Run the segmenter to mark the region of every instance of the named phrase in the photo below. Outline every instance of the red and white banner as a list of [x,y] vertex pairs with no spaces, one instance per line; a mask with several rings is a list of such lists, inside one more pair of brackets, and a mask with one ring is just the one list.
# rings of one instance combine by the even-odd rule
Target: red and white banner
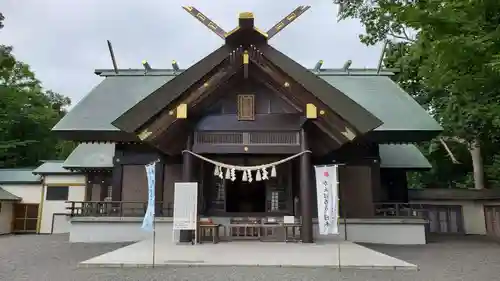
[[338,226],[339,210],[338,201],[338,165],[327,165],[325,166],[315,166],[315,171],[317,195],[318,218],[319,232],[320,235],[337,234],[339,233]]

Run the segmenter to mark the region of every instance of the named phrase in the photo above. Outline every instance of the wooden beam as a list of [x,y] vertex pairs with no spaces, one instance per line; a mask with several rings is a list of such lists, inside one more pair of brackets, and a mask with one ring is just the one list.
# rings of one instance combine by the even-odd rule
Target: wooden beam
[[201,118],[204,117],[197,114],[203,109],[212,104],[221,96],[217,93],[223,94],[225,89],[229,88],[237,82],[231,78],[235,76],[238,71],[236,71],[227,78],[225,83],[220,83],[206,95],[203,98],[191,103],[191,117],[187,120],[178,119],[173,121],[169,127],[161,134],[149,140],[155,147],[161,151],[170,155],[174,155],[182,150],[184,147],[176,147],[174,144],[179,142],[180,139],[187,137],[186,132],[187,131],[186,126],[190,128]]
[[[136,134],[157,116],[161,114],[164,109],[170,106],[178,106],[172,104],[182,98],[182,96],[197,86],[199,82],[207,77],[222,66],[226,64],[229,58],[229,54],[232,50],[227,45],[223,45],[218,49],[207,56],[192,66],[180,73],[153,92],[112,122],[113,125],[127,133]],[[170,110],[176,109],[171,107]]]
[[220,37],[220,38],[225,39],[225,37],[226,31],[225,31],[218,25],[202,13],[199,10],[192,6],[183,6],[184,11],[185,10],[204,25],[213,32]]
[[[349,129],[349,124],[329,108],[311,94],[307,95],[303,93],[310,93],[291,78],[287,77],[277,69],[269,62],[263,59],[260,63],[254,63],[262,72],[269,76],[272,80],[276,81],[278,85],[283,85],[280,87],[290,93],[289,96],[295,99],[303,106],[309,103],[317,105],[320,109],[326,113],[316,120],[323,120],[326,122],[321,126],[325,128],[331,127],[335,131],[341,133],[334,138],[342,144],[352,140],[355,138],[351,135],[354,134],[353,130]],[[327,133],[333,137],[332,131],[330,130],[324,132]]]
[[258,47],[263,57],[263,61],[268,63],[265,65],[270,65],[284,76],[294,80],[302,88],[313,95],[316,99],[327,105],[338,117],[346,121],[344,124],[349,126],[351,131],[361,134],[364,134],[372,131],[376,128],[380,126],[383,122],[366,109],[354,101],[341,91],[332,85],[298,63],[269,45],[262,45]]
[[268,40],[274,36],[281,31],[287,26],[294,21],[301,15],[311,7],[309,6],[304,6],[302,5],[298,7],[270,29],[267,32],[268,36]]
[[[115,163],[113,170],[112,179],[112,201],[120,201],[122,200],[123,178],[123,166],[121,163],[117,164]],[[120,158],[123,154],[124,153],[120,150],[116,150],[115,153],[115,158]],[[101,190],[103,186],[104,185],[101,185]]]
[[145,165],[154,161],[158,159],[159,155],[158,153],[149,153],[141,152],[137,153],[131,152],[128,152],[124,153],[120,156],[114,158],[114,165]]
[[[274,74],[261,65],[255,63],[251,65],[257,66],[264,74],[268,76],[273,80],[275,84],[282,85],[289,83],[289,86],[287,87],[280,86],[274,87],[276,93],[281,94],[280,97],[291,105],[295,107],[300,112],[304,112],[305,106],[308,102],[312,103],[317,101],[313,99],[304,99],[304,93],[308,92],[304,90],[300,93],[293,89],[298,88],[291,80],[288,82],[283,82],[287,80]],[[318,126],[321,130],[331,138],[337,142],[339,146],[347,142],[348,141],[342,133],[341,129],[335,128],[329,128],[327,121],[322,118],[319,118],[312,120],[314,124]],[[258,78],[263,84],[268,84],[263,77]],[[259,77],[259,75],[254,73],[254,76]],[[283,93],[285,90],[288,94]]]
[[[170,109],[166,109],[161,113],[159,117],[143,130],[141,131],[140,136],[146,132],[147,137],[144,138],[143,141],[147,141],[149,139],[157,137],[159,134],[163,133],[174,120],[176,120],[175,109],[171,105]],[[179,104],[186,104],[192,107],[192,103],[194,102],[208,92],[218,84],[225,78],[229,71],[233,67],[229,66],[229,67],[223,69],[213,75],[202,84],[200,85],[193,91],[184,99]]]

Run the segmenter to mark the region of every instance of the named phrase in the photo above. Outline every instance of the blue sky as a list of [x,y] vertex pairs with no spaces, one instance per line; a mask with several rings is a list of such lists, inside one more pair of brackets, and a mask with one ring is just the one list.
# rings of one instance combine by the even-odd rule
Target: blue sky
[[14,52],[18,59],[30,64],[45,87],[70,97],[74,105],[102,79],[92,73],[95,68],[112,68],[105,40],[112,40],[119,68],[140,68],[142,60],[147,59],[153,68],[169,68],[172,60],[176,60],[182,69],[191,65],[221,45],[223,41],[182,9],[182,5],[193,5],[229,32],[237,23],[238,12],[249,11],[254,13],[257,27],[266,31],[299,5],[310,5],[311,9],[270,40],[270,44],[305,66],[313,67],[318,60],[324,59],[324,67],[339,68],[350,58],[353,62],[352,67],[376,67],[380,54],[381,46],[367,47],[359,42],[359,36],[364,30],[360,23],[355,20],[336,22],[337,6],[330,0],[293,0],[281,1],[259,0],[193,0],[189,1],[179,0],[82,0],[78,1],[58,0],[1,0],[0,9],[6,18],[5,27],[0,33],[0,44],[14,45]]

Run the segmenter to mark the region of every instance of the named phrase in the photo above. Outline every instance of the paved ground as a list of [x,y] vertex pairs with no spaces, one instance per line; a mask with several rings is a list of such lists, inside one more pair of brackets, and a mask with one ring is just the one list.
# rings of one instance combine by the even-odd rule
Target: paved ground
[[[322,267],[335,268],[339,267],[360,269],[364,268],[394,270],[417,270],[417,266],[349,241],[318,241],[313,244],[270,242],[272,243],[261,243],[257,241],[235,241],[217,244],[207,243],[196,245],[176,245],[171,239],[157,239],[155,245],[155,266],[162,266],[216,266],[258,266],[291,267],[303,267],[318,268]],[[90,259],[80,263],[80,267],[148,267],[153,264],[152,259],[153,243],[151,238]],[[339,260],[339,250],[341,254]]]
[[257,268],[215,268],[207,267],[193,268],[121,269],[77,268],[78,262],[120,247],[124,245],[68,244],[66,235],[54,235],[52,236],[0,236],[0,280],[66,281],[125,281],[138,280],[145,281],[160,280],[219,281],[232,280],[236,281],[245,280],[292,280],[297,281],[302,280],[317,281],[338,280],[361,281],[369,280],[378,281],[399,280],[410,281],[455,280],[479,281],[500,280],[500,244],[473,237],[434,242],[424,246],[368,246],[374,249],[419,265],[422,270],[418,272],[404,271],[347,270],[323,269]]

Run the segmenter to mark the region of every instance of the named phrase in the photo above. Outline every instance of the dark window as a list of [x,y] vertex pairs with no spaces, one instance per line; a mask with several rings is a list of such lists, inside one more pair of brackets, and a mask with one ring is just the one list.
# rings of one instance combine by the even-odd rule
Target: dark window
[[48,186],[47,189],[46,196],[46,200],[51,201],[64,201],[68,200],[68,194],[69,190],[68,186]]
[[255,116],[254,95],[238,95],[238,119],[241,120],[255,120]]

